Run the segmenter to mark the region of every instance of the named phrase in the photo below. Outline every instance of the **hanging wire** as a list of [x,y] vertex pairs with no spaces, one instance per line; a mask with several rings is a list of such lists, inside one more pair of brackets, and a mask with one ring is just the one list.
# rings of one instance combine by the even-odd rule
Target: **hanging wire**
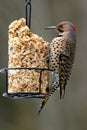
[[31,27],[31,0],[26,0],[26,5],[25,3],[26,7],[26,24],[30,29]]

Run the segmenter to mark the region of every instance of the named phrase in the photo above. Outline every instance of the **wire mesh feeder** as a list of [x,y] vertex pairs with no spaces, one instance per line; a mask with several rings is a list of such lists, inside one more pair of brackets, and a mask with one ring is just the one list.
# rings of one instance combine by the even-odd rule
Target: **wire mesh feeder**
[[[24,54],[27,52],[32,51],[31,48],[37,47],[36,48],[36,56],[37,55],[41,55],[39,54],[41,53],[37,54],[37,51],[39,52],[39,49],[35,42],[34,45],[31,41],[31,45],[28,43],[24,41],[24,43],[23,43],[23,39],[20,38],[22,37],[20,36],[24,37],[25,35],[25,39],[29,37],[29,39],[31,34],[31,40],[32,38],[34,42],[35,41],[34,37],[38,39],[35,40],[39,42],[42,41],[39,45],[40,47],[42,46],[41,54],[44,55],[44,52],[45,54],[47,50],[47,46],[45,41],[38,36],[32,34],[28,28],[27,29],[27,25],[30,29],[31,21],[31,0],[26,0],[26,5],[25,3],[26,11],[26,26],[24,19],[22,19],[18,21],[13,22],[11,25],[11,31],[9,28],[9,42],[8,53],[9,57],[8,68],[6,68],[0,69],[1,74],[2,73],[5,73],[6,77],[6,93],[3,94],[3,96],[13,98],[11,99],[22,98],[42,98],[49,94],[50,90],[49,79],[49,74],[52,70],[49,69],[49,65],[50,64],[46,63],[46,58],[44,63],[39,60],[38,63],[40,64],[38,65],[43,64],[42,67],[31,67],[31,64],[29,65],[28,66],[29,60],[26,60],[30,58],[30,62],[31,61],[31,57],[28,56],[30,55],[28,54]],[[23,64],[21,63],[23,65],[20,65],[20,59],[23,60]],[[37,61],[34,60],[33,65],[34,66],[39,66],[34,64]],[[48,48],[48,54],[49,52],[49,46]],[[31,55],[33,55],[34,52],[33,51]],[[17,60],[18,57],[20,57],[18,61]],[[20,39],[22,40],[22,42],[20,42]],[[27,57],[26,59],[25,61],[25,57]],[[12,40],[13,37],[13,42]],[[18,38],[18,41],[16,41],[17,40]],[[13,31],[12,29],[13,27]],[[17,35],[16,33],[17,31]],[[15,37],[16,35],[16,39]],[[19,39],[19,35],[20,37]],[[10,40],[11,38],[11,42]],[[34,58],[34,56],[32,57]],[[16,30],[17,29],[19,30]],[[15,38],[15,41],[14,40]],[[21,49],[22,48],[24,49]],[[29,49],[30,47],[30,50]],[[46,54],[45,55],[46,57]],[[25,67],[26,66],[28,67]]]
[[[52,70],[44,68],[4,68],[0,70],[1,73],[5,73],[6,77],[6,93],[3,94],[3,96],[8,97],[13,99],[28,98],[44,98],[47,94],[48,96],[49,90],[50,92],[49,88],[49,84],[45,87],[46,89],[46,93],[43,93],[42,90],[44,88],[41,88],[42,84],[42,79],[44,70],[45,72],[46,70],[49,75],[49,72],[53,71]],[[38,82],[38,87],[36,88],[38,88],[36,92],[31,92],[33,91],[29,92],[9,92],[9,86],[8,88],[9,84],[9,71],[13,71],[14,69],[15,71],[18,70],[24,70],[29,71],[27,70],[32,71],[33,70],[38,71],[39,75]]]

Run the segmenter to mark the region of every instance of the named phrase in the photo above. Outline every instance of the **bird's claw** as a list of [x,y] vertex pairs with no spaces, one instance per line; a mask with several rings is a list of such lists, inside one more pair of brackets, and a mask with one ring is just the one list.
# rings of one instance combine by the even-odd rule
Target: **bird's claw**
[[46,60],[48,64],[50,61],[50,56],[48,55],[44,57],[45,58],[40,59],[45,61]]

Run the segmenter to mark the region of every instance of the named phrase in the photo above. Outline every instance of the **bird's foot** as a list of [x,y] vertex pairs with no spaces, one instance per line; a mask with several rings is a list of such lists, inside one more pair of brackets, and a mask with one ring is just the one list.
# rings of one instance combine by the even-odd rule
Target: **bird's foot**
[[46,61],[47,61],[48,64],[50,61],[50,56],[48,55],[43,58],[41,58],[41,60]]

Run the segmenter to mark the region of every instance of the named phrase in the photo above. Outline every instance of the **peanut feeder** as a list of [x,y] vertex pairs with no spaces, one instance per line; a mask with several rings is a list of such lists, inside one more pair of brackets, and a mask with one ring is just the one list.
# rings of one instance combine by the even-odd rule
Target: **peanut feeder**
[[[48,55],[48,42],[44,41],[42,37],[40,37],[36,34],[33,34],[27,26],[24,18],[21,18],[21,19],[13,21],[9,26],[8,35],[8,69],[9,67],[8,74],[8,93],[35,93],[48,94],[49,92],[49,77],[48,64],[45,57]],[[45,70],[40,72],[39,67],[40,69],[43,68],[47,70]],[[36,69],[32,69],[33,68],[38,68]],[[28,68],[32,68],[31,69],[27,69]],[[12,68],[14,69],[9,69]],[[23,68],[27,68],[25,69]],[[18,69],[15,69],[16,68]]]

